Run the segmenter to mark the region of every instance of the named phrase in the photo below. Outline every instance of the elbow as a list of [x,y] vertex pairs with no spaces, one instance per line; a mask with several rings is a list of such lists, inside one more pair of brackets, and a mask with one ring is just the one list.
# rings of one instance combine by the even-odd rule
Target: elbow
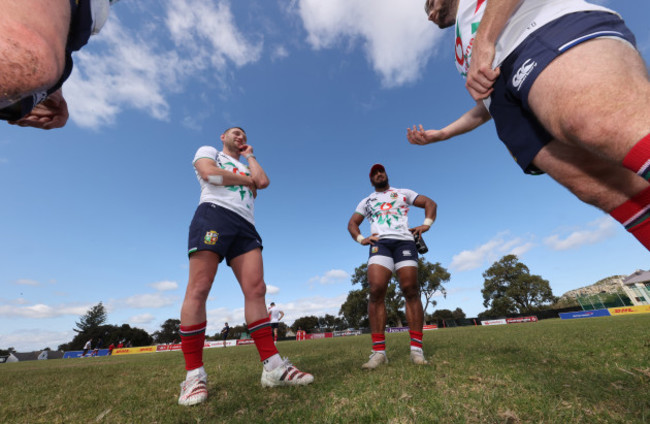
[[255,180],[255,184],[258,190],[259,189],[263,189],[267,188],[270,184],[270,183],[269,179],[266,178],[264,179],[259,180]]

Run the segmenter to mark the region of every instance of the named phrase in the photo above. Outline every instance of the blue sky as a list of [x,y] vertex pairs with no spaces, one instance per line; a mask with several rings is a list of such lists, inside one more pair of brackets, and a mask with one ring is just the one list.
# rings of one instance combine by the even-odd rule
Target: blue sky
[[[105,29],[75,56],[76,69],[64,88],[72,119],[65,128],[48,132],[2,125],[0,136],[0,258],[0,348],[14,347],[20,351],[53,348],[72,339],[76,320],[100,300],[107,307],[109,324],[127,323],[154,333],[166,319],[178,317],[187,279],[187,229],[200,195],[191,162],[197,147],[208,144],[222,146],[217,136],[230,125],[244,126],[257,157],[271,179],[271,187],[260,192],[256,204],[256,224],[263,239],[268,302],[275,301],[285,311],[288,322],[305,315],[336,314],[351,289],[350,274],[367,259],[367,251],[348,236],[346,225],[358,202],[372,191],[367,175],[372,163],[384,163],[392,186],[409,188],[434,199],[439,204],[438,220],[425,237],[430,250],[425,259],[445,266],[451,273],[447,298],[437,297],[438,308],[461,308],[471,317],[482,311],[483,271],[505,254],[516,253],[532,272],[549,280],[555,295],[593,283],[602,278],[648,268],[649,253],[611,218],[579,201],[547,176],[524,176],[498,140],[492,122],[465,136],[434,145],[413,147],[405,140],[406,127],[415,124],[438,129],[455,119],[473,104],[454,65],[452,30],[442,31],[426,20],[422,0],[260,0],[256,1],[124,0],[115,5]],[[223,264],[218,272],[208,304],[208,334],[217,333],[224,322],[243,323],[243,297],[230,269]],[[619,10],[635,34],[646,63],[650,54],[650,18],[645,0],[603,3]],[[414,208],[410,216],[413,226],[423,222],[423,210]]]

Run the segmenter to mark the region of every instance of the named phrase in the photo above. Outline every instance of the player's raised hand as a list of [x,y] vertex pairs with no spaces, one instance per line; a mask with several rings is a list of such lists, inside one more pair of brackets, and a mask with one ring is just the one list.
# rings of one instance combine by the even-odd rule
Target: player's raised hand
[[434,129],[430,130],[424,130],[421,124],[418,129],[414,124],[413,128],[407,128],[407,139],[411,144],[424,145],[444,140],[448,138],[443,130],[438,130]]

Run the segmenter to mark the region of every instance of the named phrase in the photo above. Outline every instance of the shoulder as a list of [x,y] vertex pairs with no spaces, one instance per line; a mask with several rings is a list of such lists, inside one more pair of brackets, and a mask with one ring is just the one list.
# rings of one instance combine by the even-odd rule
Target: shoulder
[[211,146],[202,146],[197,149],[193,161],[194,164],[197,160],[205,158],[216,160],[217,156],[218,156],[219,152],[215,147]]

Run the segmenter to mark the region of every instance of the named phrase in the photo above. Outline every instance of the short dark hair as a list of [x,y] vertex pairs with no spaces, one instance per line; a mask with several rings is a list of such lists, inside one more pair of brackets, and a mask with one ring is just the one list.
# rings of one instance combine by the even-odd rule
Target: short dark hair
[[429,4],[431,0],[425,0],[425,2],[424,9],[427,15],[429,14],[430,5]]
[[229,132],[229,131],[233,129],[237,129],[241,130],[245,135],[246,133],[246,132],[243,128],[236,126],[235,127],[231,127],[226,129],[223,133],[224,135]]

